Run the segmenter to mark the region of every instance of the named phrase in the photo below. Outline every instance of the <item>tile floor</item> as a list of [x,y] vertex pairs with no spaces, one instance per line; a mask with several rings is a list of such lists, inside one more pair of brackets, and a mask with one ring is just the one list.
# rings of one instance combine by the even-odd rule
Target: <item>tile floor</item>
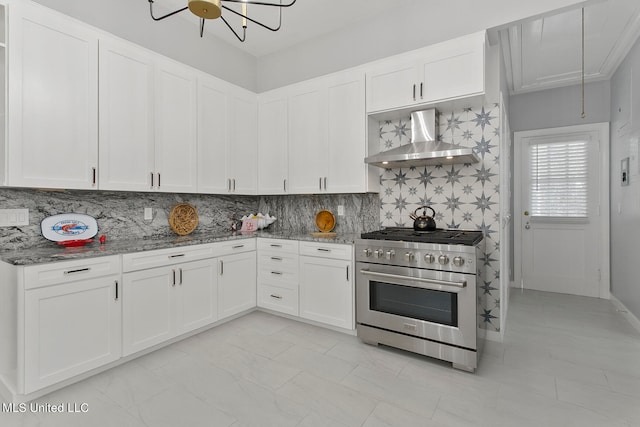
[[572,426],[589,427],[640,426],[640,336],[608,301],[573,296],[513,290],[504,344],[489,342],[476,375],[452,369],[449,364],[387,348],[377,348],[360,343],[357,338],[259,312],[251,314],[36,400],[40,403],[87,403],[89,412],[76,414],[0,413],[0,426],[92,426],[154,427],[243,426],[441,426]]

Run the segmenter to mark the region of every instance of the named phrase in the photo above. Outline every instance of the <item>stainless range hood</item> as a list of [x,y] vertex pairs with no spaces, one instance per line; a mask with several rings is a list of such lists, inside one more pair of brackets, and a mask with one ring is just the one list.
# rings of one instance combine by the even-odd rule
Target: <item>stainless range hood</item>
[[415,166],[476,163],[480,160],[471,148],[457,146],[437,141],[438,119],[438,112],[434,109],[411,112],[411,143],[386,151],[365,158],[365,163],[384,168],[403,168]]

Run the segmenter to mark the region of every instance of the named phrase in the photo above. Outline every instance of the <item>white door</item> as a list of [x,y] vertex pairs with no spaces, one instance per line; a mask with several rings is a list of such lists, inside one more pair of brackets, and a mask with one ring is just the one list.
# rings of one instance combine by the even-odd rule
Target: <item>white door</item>
[[347,261],[304,256],[300,256],[299,313],[302,318],[348,329],[353,329],[353,291],[351,262]]
[[109,39],[101,39],[100,43],[99,124],[100,151],[99,186],[102,190],[151,191],[151,177],[154,167],[153,94],[153,66],[151,57],[147,52],[127,43]]
[[516,133],[516,159],[520,161],[518,190],[519,201],[517,205],[516,244],[519,248],[521,284],[524,288],[586,296],[608,298],[608,216],[608,189],[608,124],[598,124]]
[[96,33],[74,21],[40,7],[18,2],[12,12],[18,14],[10,23],[9,77],[11,81],[8,87],[9,92],[8,167],[8,184],[12,186],[78,189],[97,188],[98,134],[98,38]]
[[163,342],[175,336],[175,300],[176,286],[173,282],[175,267],[161,267],[124,274],[122,295],[123,301],[123,319],[122,323],[123,339],[123,357],[144,349]]
[[314,81],[296,88],[289,98],[289,175],[291,182],[291,192],[298,194],[317,193],[325,191],[324,183],[327,176],[327,164],[328,160],[327,143],[327,104],[326,89],[323,82]]
[[205,75],[199,75],[198,81],[198,193],[221,194],[229,192],[230,188],[227,176],[227,147],[229,135],[228,93],[229,89],[227,85],[216,79]]
[[236,314],[256,306],[256,251],[225,256],[219,259],[218,272],[218,311],[220,319]]
[[365,102],[365,84],[364,73],[357,72],[348,74],[340,74],[337,80],[332,80],[328,86],[328,180],[326,190],[331,193],[353,193],[366,191],[367,165],[362,161],[366,155],[366,140],[365,133],[366,125]]
[[26,291],[24,304],[25,310],[25,393],[29,393],[114,361],[121,356],[121,304],[120,293],[121,287],[116,291],[118,275],[99,278],[40,288]]
[[262,195],[273,194],[287,194],[288,167],[287,106],[286,90],[280,90],[265,95],[261,94],[259,99],[258,126],[258,136],[259,140],[258,147],[258,193]]
[[157,62],[155,82],[155,171],[157,175],[156,185],[158,190],[168,192],[196,193],[197,189],[196,184],[197,175],[196,168],[197,161],[196,120],[196,83],[195,76],[188,67],[168,61]]
[[258,127],[257,106],[257,99],[255,94],[235,88],[231,94],[230,101],[231,119],[230,136],[227,155],[228,169],[228,176],[231,180],[231,192],[239,194],[257,194],[257,131]]
[[175,267],[178,269],[177,278],[180,295],[178,305],[178,334],[184,333],[212,323],[217,320],[217,284],[216,259],[208,259],[208,260],[189,262]]

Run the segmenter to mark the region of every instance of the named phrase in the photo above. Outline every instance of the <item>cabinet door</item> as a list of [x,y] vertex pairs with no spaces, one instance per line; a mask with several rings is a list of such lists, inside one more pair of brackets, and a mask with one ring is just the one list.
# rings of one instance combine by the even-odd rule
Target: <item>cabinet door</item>
[[218,313],[220,319],[236,314],[256,306],[256,252],[247,252],[238,254],[226,256],[219,259],[218,272]]
[[99,130],[100,144],[100,174],[99,187],[104,190],[151,191],[151,174],[154,170],[153,105],[153,67],[152,60],[148,53],[130,44],[109,39],[103,39],[100,43],[100,126]]
[[367,167],[363,160],[366,156],[366,141],[365,82],[364,73],[350,73],[348,74],[339,74],[330,81],[328,88],[328,178],[326,190],[332,193],[354,193],[367,191]]
[[98,145],[97,141],[98,115],[98,38],[96,33],[75,21],[57,13],[25,2],[15,4],[16,8],[12,9],[10,25],[9,73],[11,82],[8,86],[9,93],[8,166],[8,185],[14,186],[82,189],[97,188]]
[[165,341],[175,336],[175,300],[176,286],[173,282],[173,272],[175,268],[163,267],[123,274],[123,355],[126,356]]
[[300,262],[299,307],[300,317],[347,329],[354,329],[354,315],[353,311],[354,301],[353,278],[351,262],[347,261],[304,256],[300,256]]
[[231,132],[228,147],[228,176],[231,180],[231,192],[239,194],[257,194],[257,99],[255,94],[237,89],[233,89],[230,99],[231,119]]
[[291,182],[291,192],[301,194],[318,193],[324,191],[324,180],[327,175],[327,103],[326,88],[321,80],[297,86],[292,91],[289,97],[289,175]]
[[121,356],[121,305],[122,289],[117,281],[119,276],[110,276],[51,286],[25,291],[24,351],[25,355],[25,393],[29,393],[114,361]]
[[160,191],[189,193],[197,191],[196,182],[197,175],[196,168],[197,161],[196,120],[196,82],[194,73],[188,68],[179,64],[167,61],[156,61],[155,84],[155,170],[158,180],[155,184]]
[[424,90],[422,102],[431,102],[480,94],[484,92],[484,31],[467,36],[441,43],[428,48],[426,55],[429,59],[422,61],[420,66],[421,80],[424,84]]
[[178,302],[178,334],[185,333],[212,323],[217,320],[217,284],[216,259],[210,259],[208,260],[198,261],[177,265],[177,279],[180,296]]
[[416,103],[419,99],[419,78],[416,66],[416,61],[412,58],[408,58],[404,60],[393,59],[386,63],[379,66],[367,73],[367,112],[372,112],[392,109],[410,105]]
[[259,140],[258,147],[258,195],[287,194],[288,166],[288,154],[287,121],[288,105],[285,91],[278,91],[264,95],[260,95],[258,109],[258,135]]
[[219,194],[227,193],[229,189],[229,182],[227,178],[227,153],[229,117],[228,110],[228,86],[219,80],[201,74],[198,78],[198,184],[198,192],[202,193]]

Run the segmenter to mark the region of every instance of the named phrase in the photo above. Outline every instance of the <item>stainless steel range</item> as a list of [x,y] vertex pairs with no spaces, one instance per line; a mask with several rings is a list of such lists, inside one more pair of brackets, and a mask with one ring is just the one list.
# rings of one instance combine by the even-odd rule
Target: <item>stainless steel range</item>
[[483,283],[479,259],[485,246],[482,231],[441,230],[418,232],[408,228],[387,228],[382,230],[363,234],[356,242],[356,315],[358,336],[366,343],[387,345],[452,362],[453,367],[473,372],[476,368],[482,339],[480,325],[478,287]]

